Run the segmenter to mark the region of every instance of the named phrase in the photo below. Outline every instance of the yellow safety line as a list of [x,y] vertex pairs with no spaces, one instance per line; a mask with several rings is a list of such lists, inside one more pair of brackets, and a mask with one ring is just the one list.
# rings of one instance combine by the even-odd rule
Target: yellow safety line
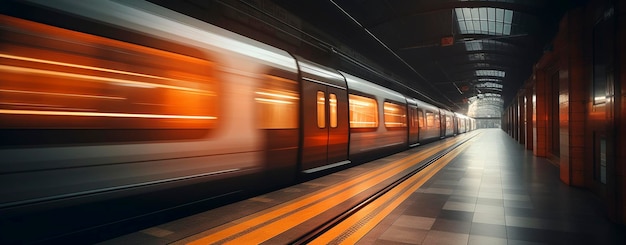
[[[185,239],[181,242],[189,241],[187,244],[240,243],[260,243],[269,239],[335,206],[321,201],[339,195],[343,195],[340,200],[342,201],[357,195],[368,188],[385,180],[411,167],[431,154],[455,143],[457,141],[452,141],[439,146],[407,156],[392,163],[387,164],[380,168],[357,177],[310,194],[267,210],[261,213],[244,217],[226,224],[219,226],[196,235],[194,237],[203,236],[195,240]],[[333,200],[333,204],[341,201]]]
[[[376,200],[325,233],[311,242],[310,244],[354,244],[369,232],[420,187],[466,148],[466,143],[443,157],[423,170],[408,179]],[[343,241],[336,241],[337,237],[348,235]],[[376,214],[368,220],[367,217],[373,214]],[[353,232],[350,234],[346,234],[347,231]],[[366,220],[366,223],[360,223]]]

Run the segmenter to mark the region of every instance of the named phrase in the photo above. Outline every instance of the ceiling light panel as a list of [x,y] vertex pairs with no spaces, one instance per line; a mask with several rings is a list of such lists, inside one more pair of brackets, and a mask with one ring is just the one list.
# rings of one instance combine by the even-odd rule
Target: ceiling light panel
[[482,82],[502,82],[502,80],[501,79],[493,78],[478,78],[477,81]]
[[490,82],[486,82],[484,83],[476,84],[475,87],[480,88],[497,88],[502,89],[503,86],[501,84]]
[[484,76],[501,77],[505,77],[505,73],[504,71],[494,70],[476,70],[475,73],[476,76]]
[[459,29],[461,34],[475,34],[496,35],[500,36],[505,35],[510,35],[513,17],[513,11],[504,9],[487,7],[481,7],[477,8],[455,8],[455,15]]

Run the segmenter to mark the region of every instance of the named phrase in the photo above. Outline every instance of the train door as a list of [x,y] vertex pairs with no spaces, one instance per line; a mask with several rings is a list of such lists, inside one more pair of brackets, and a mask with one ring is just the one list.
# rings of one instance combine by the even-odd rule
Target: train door
[[349,125],[348,96],[347,89],[327,86],[328,112],[328,137],[327,164],[331,164],[331,166],[349,163],[348,158]]
[[455,115],[453,115],[453,134],[456,135],[460,134],[461,133],[460,128],[460,118]]
[[303,136],[301,164],[301,170],[306,173],[312,173],[339,165],[347,163],[348,155],[348,130],[349,132],[347,117],[348,113],[347,94],[347,90],[313,82],[303,81],[303,91],[302,95],[303,111]]
[[443,116],[445,121],[444,126],[445,124],[445,136],[452,136],[454,135],[453,122],[451,115],[447,112],[445,112],[445,116]]
[[423,103],[418,103],[418,113],[419,139],[420,143],[423,143],[437,139],[441,136],[439,118],[438,113],[438,109],[434,106]]
[[437,109],[436,112],[435,116],[437,123],[439,126],[439,134],[440,138],[445,138],[446,132],[445,116],[444,113],[442,113],[440,109]]
[[408,120],[409,132],[408,130],[409,136],[409,146],[413,147],[419,145],[419,127],[420,127],[418,119],[418,109],[416,104],[414,101],[407,99],[408,103],[408,110],[409,108],[408,116],[409,116]]
[[427,121],[423,109],[418,107],[417,109],[418,127],[419,131],[418,136],[418,140],[420,143],[421,144],[427,134],[428,130],[427,125]]
[[465,124],[466,119],[462,117],[460,117],[456,120],[458,120],[457,124],[458,128],[458,132],[459,134],[467,132]]

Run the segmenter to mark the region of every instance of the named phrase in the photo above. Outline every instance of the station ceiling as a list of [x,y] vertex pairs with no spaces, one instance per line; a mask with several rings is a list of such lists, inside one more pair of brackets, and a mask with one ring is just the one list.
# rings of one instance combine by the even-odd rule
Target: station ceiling
[[501,99],[505,105],[509,103],[525,80],[531,76],[532,68],[544,51],[551,49],[549,43],[557,31],[559,22],[566,10],[583,1],[551,0],[347,0],[272,0],[278,5],[344,43],[352,49],[384,67],[391,72],[401,74],[404,83],[428,95],[456,111],[467,110],[468,101],[479,98]]

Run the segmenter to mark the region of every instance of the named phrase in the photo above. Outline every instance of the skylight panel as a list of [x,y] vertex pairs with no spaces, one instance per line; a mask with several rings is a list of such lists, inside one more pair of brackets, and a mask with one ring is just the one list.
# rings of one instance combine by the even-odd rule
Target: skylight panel
[[485,53],[476,53],[472,54],[469,54],[468,57],[470,61],[482,61],[486,60],[485,57]]
[[497,9],[493,8],[487,8],[488,16],[487,18],[490,19],[495,19],[495,10]]
[[498,19],[501,23],[504,19],[504,9],[495,9],[496,15],[495,21],[496,20],[497,21]]
[[494,50],[501,50],[505,48],[510,47],[510,45],[506,43],[494,40],[474,40],[472,41],[468,41],[464,42],[466,50],[469,51]]
[[501,84],[490,82],[486,82],[484,83],[476,84],[475,86],[478,88],[495,88],[502,89],[503,86]]
[[510,23],[508,24],[512,23],[512,19],[513,13],[511,10],[505,10],[504,13],[504,23]]
[[501,79],[493,78],[481,78],[477,79],[477,81],[482,82],[502,82],[502,80]]
[[505,73],[504,71],[492,70],[476,70],[475,72],[476,76],[484,76],[501,77],[505,77]]
[[466,50],[468,51],[472,51],[483,50],[482,43],[482,42],[475,41],[471,41],[469,42],[465,42]]
[[513,11],[498,8],[484,7],[480,7],[478,8],[455,8],[455,14],[461,34],[475,34],[498,35],[510,35],[513,17]]

